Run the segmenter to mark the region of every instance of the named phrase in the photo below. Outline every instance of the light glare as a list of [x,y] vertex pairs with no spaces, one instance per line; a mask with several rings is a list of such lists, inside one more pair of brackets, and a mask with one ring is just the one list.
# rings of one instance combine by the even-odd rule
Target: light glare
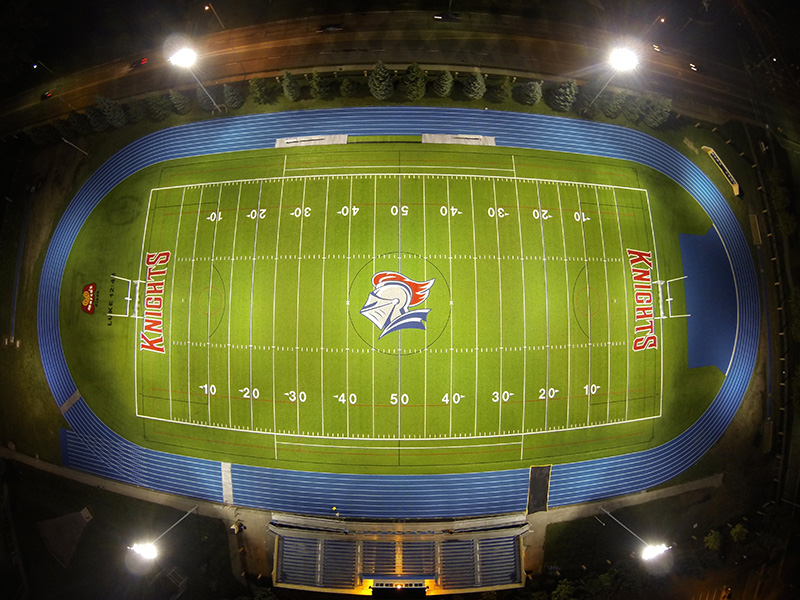
[[638,65],[639,59],[635,52],[627,48],[616,48],[611,53],[609,57],[609,61],[612,67],[617,71],[628,71],[633,69]]
[[137,543],[130,547],[130,550],[138,554],[142,557],[149,560],[155,559],[157,556],[157,550],[155,546],[151,543],[139,544]]
[[196,62],[196,52],[189,48],[182,48],[170,57],[169,60],[172,64],[182,67],[190,67]]
[[648,545],[643,549],[642,554],[642,560],[650,560],[662,554],[670,549],[664,543],[657,545]]

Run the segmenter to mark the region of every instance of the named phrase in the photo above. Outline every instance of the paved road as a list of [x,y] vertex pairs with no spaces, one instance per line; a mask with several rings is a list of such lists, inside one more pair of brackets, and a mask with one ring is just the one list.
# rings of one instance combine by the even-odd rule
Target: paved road
[[[446,66],[458,72],[478,67],[486,72],[497,71],[542,78],[569,77],[606,82],[611,74],[603,63],[611,43],[606,32],[577,26],[501,15],[467,14],[459,23],[442,23],[421,12],[381,12],[324,17],[326,22],[342,23],[343,32],[315,33],[321,24],[318,19],[303,18],[263,24],[211,34],[194,41],[200,59],[195,71],[199,79],[208,85],[245,79],[255,76],[275,76],[287,69],[294,71],[363,71],[379,60],[400,68],[415,60],[424,66]],[[39,98],[46,87],[28,90],[0,103],[0,134],[59,117],[94,104],[97,94],[117,99],[128,98],[174,87],[194,87],[192,75],[171,65],[165,57],[170,50],[168,41],[163,48],[147,52],[148,64],[132,71],[129,64],[140,55],[98,65],[49,83],[54,95],[45,102]],[[615,76],[614,83],[636,90],[660,92],[673,98],[678,109],[690,113],[693,107],[707,106],[722,119],[729,114],[751,119],[754,113],[750,77],[743,71],[697,59],[677,50],[667,55],[653,51],[647,42],[639,42],[642,64],[635,74]],[[690,61],[698,62],[698,73],[689,68]]]

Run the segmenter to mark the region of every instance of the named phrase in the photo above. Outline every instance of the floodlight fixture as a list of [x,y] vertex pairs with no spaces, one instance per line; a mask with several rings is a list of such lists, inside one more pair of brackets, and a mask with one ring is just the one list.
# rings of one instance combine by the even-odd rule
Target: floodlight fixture
[[659,556],[664,553],[671,548],[662,543],[657,545],[646,545],[641,554],[641,558],[646,561],[651,560]]
[[177,66],[185,68],[189,68],[195,64],[197,55],[195,51],[185,46],[173,54],[169,59],[171,63]]
[[158,554],[156,547],[153,543],[136,543],[128,548],[143,558],[148,560],[152,560],[156,558]]
[[620,72],[629,71],[635,69],[639,62],[637,54],[629,48],[621,47],[612,50],[609,56],[609,63],[616,72]]

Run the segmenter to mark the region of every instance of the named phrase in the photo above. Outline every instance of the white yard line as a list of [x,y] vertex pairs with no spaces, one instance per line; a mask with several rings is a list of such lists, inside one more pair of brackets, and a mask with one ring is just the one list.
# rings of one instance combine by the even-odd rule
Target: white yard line
[[[570,302],[570,292],[569,277],[568,260],[566,246],[566,239],[563,216],[563,210],[560,191],[560,186],[556,187],[559,206],[559,213],[562,217],[560,221],[562,237],[562,244],[564,255],[564,268],[566,297],[567,319],[568,346],[572,346],[571,325]],[[567,413],[569,409],[571,394],[571,356],[572,352],[568,350],[567,355]]]
[[257,248],[258,232],[260,217],[259,219],[263,187],[263,181],[259,186],[258,198],[256,211],[257,215],[254,232],[251,275],[250,301],[249,322],[249,373],[248,377],[250,393],[250,430],[254,429],[254,415],[253,396],[252,392],[253,388],[253,340],[254,284]]
[[[326,182],[325,211],[323,230],[322,267],[321,290],[321,305],[324,309],[320,311],[320,347],[324,347],[324,314],[326,309],[325,300],[325,274],[327,239],[327,221],[330,181],[329,177]],[[324,358],[325,352],[320,352],[320,387],[322,434],[325,435],[325,413],[324,408],[325,404],[324,385]],[[299,279],[298,281],[298,290],[299,288]]]
[[[187,308],[187,341],[191,344],[191,326],[192,304],[192,296],[194,269],[194,260],[196,253],[197,235],[199,227],[200,212],[205,186],[201,186],[200,196],[198,200],[193,246],[191,259],[190,278],[189,286],[188,290],[189,300]],[[191,391],[192,387],[191,382],[191,347],[187,353],[187,397],[188,419],[191,423]],[[208,375],[206,372],[206,390],[208,393]]]
[[[523,374],[522,397],[522,414],[520,432],[525,433],[525,423],[527,399],[527,311],[525,280],[524,252],[522,226],[522,214],[520,206],[518,181],[516,178],[516,166],[514,154],[512,156],[512,164],[514,165],[516,206],[518,214],[518,219],[520,251],[520,259],[522,290],[523,324],[523,346],[526,350],[523,353]],[[524,437],[520,437],[520,461],[524,458]]]
[[[549,305],[547,277],[547,257],[543,224],[544,221],[539,218],[542,244],[543,278],[545,295],[546,347],[546,363],[545,390],[545,415],[544,430],[548,430],[549,418],[549,413],[550,385],[549,381],[550,373],[550,350]],[[562,244],[565,249],[565,269],[567,268],[566,253],[566,241],[564,237],[563,216],[563,211],[559,210],[559,217],[561,221],[562,233]],[[537,195],[537,199],[540,215],[542,214],[540,189],[538,181],[536,184]],[[557,187],[559,202],[559,208],[561,210],[560,188]],[[569,288],[567,285],[567,297],[569,293]],[[569,407],[569,395],[568,393],[567,400]]]
[[346,405],[346,430],[348,437],[350,434],[350,407],[349,398],[351,394],[349,384],[349,358],[350,354],[349,341],[349,332],[350,328],[349,317],[349,310],[350,298],[349,294],[350,286],[350,275],[351,247],[352,217],[353,179],[351,176],[349,190],[349,198],[347,252],[347,266],[346,285],[347,293],[345,307],[345,323],[346,337],[345,341],[346,351],[346,389],[348,401]]
[[493,198],[495,213],[496,236],[498,253],[498,291],[499,299],[498,308],[500,324],[500,349],[499,356],[500,360],[499,377],[499,391],[500,397],[498,397],[498,435],[502,431],[502,411],[504,387],[503,372],[503,312],[502,289],[502,274],[500,241],[499,228],[499,221],[496,190],[496,181],[492,180],[493,192]]
[[[661,416],[663,409],[664,370],[664,343],[663,334],[664,330],[663,325],[664,319],[659,319],[660,361],[660,380],[659,403],[659,416]],[[657,250],[657,246],[651,207],[649,197],[649,193],[645,190],[645,196],[647,203],[650,226],[653,243],[653,260],[656,273],[656,280],[661,281]],[[738,318],[738,305],[737,307],[737,320]],[[725,248],[726,252],[727,255],[727,248]]]
[[[278,261],[279,252],[280,230],[283,196],[286,178],[281,178],[281,186],[280,191],[274,257],[275,255],[275,261],[273,281],[272,324],[272,394],[273,416],[273,432],[276,432],[274,439],[274,455],[277,460],[278,456],[277,447],[277,432],[279,430],[276,415],[276,406],[277,402],[275,378],[275,336],[276,300]],[[285,174],[287,158],[285,154],[283,168]]]
[[478,310],[478,290],[477,267],[477,249],[475,223],[473,180],[470,178],[470,195],[472,226],[473,248],[474,285],[475,297],[475,392],[474,435],[477,435],[478,413],[478,390],[479,352],[478,329],[479,325]]
[[[606,390],[607,394],[607,409],[606,420],[610,420],[610,411],[611,391],[610,387],[611,381],[611,323],[610,300],[609,280],[608,273],[607,256],[601,212],[599,201],[599,192],[597,187],[595,187],[595,193],[598,212],[598,217],[600,224],[601,243],[603,250],[603,263],[606,286],[607,326],[607,340],[608,344],[607,357],[608,368]],[[591,394],[591,386],[589,391]]]
[[[372,435],[375,436],[375,351],[374,347],[375,341],[375,328],[371,326],[372,344],[371,360],[372,410]],[[372,272],[375,272],[376,235],[377,201],[377,177],[373,177],[374,188],[373,189],[373,237],[372,260]]]
[[234,229],[233,242],[231,250],[231,257],[229,285],[228,318],[227,364],[228,376],[228,420],[230,426],[232,423],[231,378],[231,359],[230,355],[231,349],[231,324],[233,288],[234,262],[238,227],[239,213],[242,189],[242,183],[240,183],[238,188],[237,199],[236,216],[234,224]]
[[[591,347],[592,341],[592,331],[591,327],[592,323],[591,295],[591,291],[589,279],[589,263],[586,245],[586,229],[582,201],[580,193],[580,188],[576,185],[579,212],[581,213],[581,218],[580,223],[582,232],[583,244],[583,254],[586,277],[587,289],[587,311],[589,348],[588,353],[589,358],[588,363],[588,381],[590,386],[592,381],[592,351]],[[589,426],[589,421],[591,405],[590,401],[591,397],[588,393],[586,402],[587,412],[586,425]],[[567,419],[567,425],[569,425],[570,417],[568,412]]]
[[[135,414],[139,417],[138,400],[138,359],[140,355],[139,344],[139,333],[138,322],[134,320],[134,359],[133,363],[134,369],[134,394]],[[137,281],[142,281],[142,270],[144,263],[145,248],[147,229],[150,213],[150,207],[152,202],[154,189],[151,189],[148,200],[148,205],[143,230],[141,250],[140,249],[139,270],[137,276]],[[138,291],[136,295],[138,300]]]
[[[211,366],[210,361],[210,331],[211,309],[212,286],[213,281],[214,258],[216,243],[216,237],[219,224],[220,218],[216,218],[212,221],[214,222],[212,238],[211,258],[209,262],[208,302],[207,303],[207,332],[206,336],[207,346],[207,352],[206,379],[210,379]],[[209,380],[207,390],[208,423],[212,423],[211,414],[211,385]],[[218,198],[216,208],[216,216],[220,215],[220,207],[222,186],[219,186]],[[228,384],[228,396],[230,396],[230,389]]]
[[[299,342],[300,332],[299,322],[300,318],[300,283],[301,279],[300,275],[302,260],[297,260],[297,277],[296,310],[296,336],[295,369],[296,380],[295,387],[297,423],[296,430],[300,434],[300,393],[301,391],[299,379],[299,350],[300,346]],[[298,256],[302,256],[302,246],[304,223],[305,218],[304,214],[307,183],[308,180],[304,180],[303,185],[300,216],[299,238],[298,245]]]
[[[453,358],[454,354],[453,349],[453,344],[454,318],[452,309],[451,308],[450,323],[450,345],[449,349],[450,361],[450,379],[448,392],[450,400],[448,404],[449,408],[449,435],[452,436],[453,416]],[[450,286],[453,286],[452,253],[451,211],[449,178],[446,178],[446,185],[447,213],[448,235],[448,259]]]
[[[177,265],[173,263],[170,286],[169,308],[168,344],[170,349],[168,359],[168,377],[169,399],[169,411],[170,419],[173,419],[172,394],[172,368],[171,366],[173,358],[172,353],[172,321],[174,301],[174,288],[175,274]],[[175,244],[173,253],[173,257],[177,258],[180,228],[186,188],[183,188],[181,195],[181,204],[179,210],[177,227],[175,237]]]
[[618,203],[616,194],[616,190],[613,190],[614,201],[620,244],[620,252],[623,259],[621,263],[623,279],[623,287],[625,298],[625,318],[626,324],[625,328],[626,340],[626,370],[625,401],[625,419],[627,420],[628,416],[630,387],[630,354],[631,350],[630,337],[629,310],[627,286],[628,278],[627,280],[626,262],[625,258],[626,254],[624,246]]
[[[427,358],[428,352],[423,352],[423,358],[424,362],[423,377],[423,436],[427,436],[427,369],[428,363]],[[422,180],[423,234],[423,256],[427,259],[427,238],[426,215],[426,188],[427,178],[423,176]],[[423,262],[423,279],[427,282],[427,260]],[[424,341],[426,350],[428,346],[428,328],[426,327],[424,331]]]

